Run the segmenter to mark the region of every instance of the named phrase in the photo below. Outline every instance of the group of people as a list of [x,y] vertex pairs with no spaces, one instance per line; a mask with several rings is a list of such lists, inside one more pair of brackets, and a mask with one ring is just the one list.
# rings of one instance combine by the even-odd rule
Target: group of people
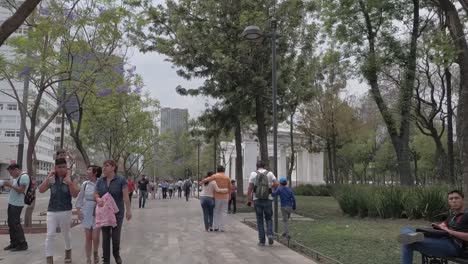
[[[283,236],[290,237],[288,225],[292,210],[296,210],[296,201],[292,190],[287,185],[287,178],[281,177],[278,183],[275,176],[272,172],[265,169],[266,165],[263,161],[258,161],[256,165],[256,171],[252,172],[249,178],[249,185],[247,195],[247,205],[255,208],[257,223],[259,242],[259,246],[265,246],[267,237],[270,246],[274,243],[272,216],[273,214],[273,209],[272,205],[273,197],[278,196],[281,201],[281,207],[284,229]],[[214,231],[225,232],[225,212],[236,214],[236,197],[237,189],[236,182],[225,175],[225,167],[219,166],[216,174],[208,172],[205,179],[200,182],[202,189],[200,193],[200,201],[203,212],[204,227],[207,232]],[[265,232],[264,220],[266,223],[266,235]]]
[[[64,263],[72,263],[71,225],[72,221],[72,199],[77,198],[75,207],[83,229],[85,238],[86,262],[88,264],[101,262],[98,252],[101,233],[102,235],[102,259],[104,264],[110,263],[111,245],[112,243],[112,254],[117,264],[123,263],[120,254],[120,245],[121,233],[124,217],[129,221],[132,216],[130,205],[130,199],[127,180],[123,177],[117,175],[117,163],[112,160],[106,160],[101,167],[93,165],[87,167],[87,179],[80,187],[77,179],[71,176],[71,171],[64,156],[65,151],[59,150],[56,155],[55,166],[37,189],[41,194],[50,189],[50,196],[47,211],[47,233],[45,241],[45,255],[47,264],[54,264],[55,240],[58,227],[64,238],[65,251]],[[10,188],[8,211],[8,223],[10,231],[10,244],[4,250],[20,251],[28,248],[20,220],[21,211],[24,206],[25,192],[30,183],[30,178],[26,173],[21,171],[21,167],[17,164],[11,164],[7,169],[13,178],[12,182],[5,182],[5,186]]]
[[[177,181],[167,181],[165,180],[158,184],[158,199],[161,199],[161,193],[162,195],[162,199],[165,199],[170,198],[168,199],[179,197],[177,198],[182,198],[182,193],[186,199],[186,201],[188,201],[191,194],[193,196],[195,192],[196,187],[196,183],[190,180],[191,179],[186,179],[184,180],[180,179]],[[193,194],[192,193],[193,190]]]

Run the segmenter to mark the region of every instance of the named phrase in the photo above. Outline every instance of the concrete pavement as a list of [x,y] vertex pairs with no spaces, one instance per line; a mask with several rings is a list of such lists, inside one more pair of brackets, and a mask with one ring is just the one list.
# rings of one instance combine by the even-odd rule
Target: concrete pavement
[[[237,217],[228,216],[226,232],[222,233],[214,232],[206,233],[203,228],[201,208],[197,199],[191,199],[188,203],[183,199],[157,200],[148,200],[146,209],[138,209],[138,199],[133,199],[132,206],[133,219],[129,222],[124,222],[121,253],[124,263],[141,264],[166,263],[189,264],[198,263],[202,264],[235,263],[276,264],[311,264],[316,263],[278,243],[273,246],[257,247],[257,235],[256,231],[239,222]],[[44,254],[44,246],[45,234],[26,235],[29,245],[29,250],[22,252],[10,252],[0,251],[0,264],[34,264],[45,263]],[[84,250],[84,234],[78,225],[72,229],[73,263],[85,263]],[[56,263],[63,263],[63,237],[58,233],[56,241],[57,250]],[[0,235],[0,247],[8,245],[9,239],[8,235]],[[38,208],[44,208],[44,201],[40,198]],[[5,211],[6,206],[3,202],[0,208]],[[5,199],[0,199],[1,203]]]

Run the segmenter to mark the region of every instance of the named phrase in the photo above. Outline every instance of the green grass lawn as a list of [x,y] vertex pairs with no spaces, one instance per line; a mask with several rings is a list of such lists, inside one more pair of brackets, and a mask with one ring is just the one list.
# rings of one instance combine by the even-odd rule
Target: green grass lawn
[[[293,221],[291,224],[291,234],[293,238],[303,244],[340,261],[345,264],[392,264],[399,263],[400,247],[396,241],[396,237],[402,227],[409,226],[426,226],[428,223],[424,221],[419,221],[399,219],[367,219],[347,217],[342,214],[336,201],[330,197],[305,197],[297,196],[298,213],[314,218],[314,221]],[[415,259],[419,258],[419,254],[415,254]]]

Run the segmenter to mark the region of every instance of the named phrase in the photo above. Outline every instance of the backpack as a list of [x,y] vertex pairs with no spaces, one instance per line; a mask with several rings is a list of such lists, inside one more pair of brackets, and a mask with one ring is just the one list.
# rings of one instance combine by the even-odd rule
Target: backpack
[[29,178],[30,182],[27,189],[26,190],[24,199],[24,203],[27,205],[30,205],[35,201],[36,197],[36,183],[35,181],[33,182],[30,176],[25,173],[22,173],[18,178],[17,182],[17,186],[20,186],[20,180],[23,175],[27,175]]
[[183,186],[184,189],[187,190],[191,188],[192,187],[192,183],[190,181],[186,181]]
[[255,190],[254,190],[256,198],[262,200],[267,200],[269,199],[270,191],[269,185],[268,178],[267,174],[270,172],[266,171],[262,173],[258,171],[257,174],[255,186]]

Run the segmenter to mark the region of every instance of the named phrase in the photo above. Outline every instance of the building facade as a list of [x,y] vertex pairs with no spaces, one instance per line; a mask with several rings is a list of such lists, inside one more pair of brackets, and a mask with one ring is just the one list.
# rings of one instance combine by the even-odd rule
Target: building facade
[[161,108],[161,134],[170,133],[170,132],[179,135],[183,132],[188,130],[188,111],[189,110],[185,109]]
[[[0,174],[0,178],[6,178],[9,176],[6,167],[11,163],[16,163],[19,142],[21,118],[19,108],[19,104],[13,96],[14,94],[13,89],[8,81],[4,80],[0,80]],[[56,126],[55,122],[51,122],[51,124],[44,130],[36,144],[35,151],[36,161],[35,159],[36,172],[36,176],[39,180],[47,175],[52,168],[54,163],[53,159],[55,150]],[[57,101],[48,95],[44,95],[41,104],[41,109],[49,113],[57,108]],[[4,0],[0,0],[0,25],[13,14],[7,7],[8,5]],[[0,48],[0,54],[6,60],[13,60],[16,55],[13,49],[4,43]],[[21,100],[23,95],[24,80],[19,79],[12,82],[12,83]],[[22,166],[26,170],[26,156],[28,140],[25,135],[23,161]],[[25,34],[27,30],[27,26],[21,26],[11,37]],[[45,119],[40,116],[38,124],[44,123]],[[34,89],[32,83],[29,83],[30,90]],[[28,126],[29,121],[25,122]]]

